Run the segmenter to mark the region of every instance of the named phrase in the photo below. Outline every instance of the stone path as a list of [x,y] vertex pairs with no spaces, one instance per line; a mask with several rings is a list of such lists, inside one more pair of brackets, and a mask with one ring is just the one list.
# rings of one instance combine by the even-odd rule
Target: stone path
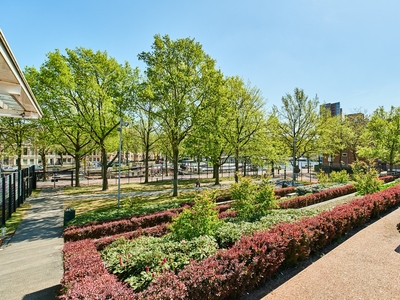
[[0,299],[15,300],[28,300],[38,299],[43,300],[52,299],[56,299],[56,293],[63,275],[63,268],[61,251],[63,246],[63,240],[61,236],[63,228],[63,208],[62,201],[52,196],[55,192],[47,193],[45,189],[40,197],[26,199],[32,205],[18,229],[11,239],[3,245],[0,251]]

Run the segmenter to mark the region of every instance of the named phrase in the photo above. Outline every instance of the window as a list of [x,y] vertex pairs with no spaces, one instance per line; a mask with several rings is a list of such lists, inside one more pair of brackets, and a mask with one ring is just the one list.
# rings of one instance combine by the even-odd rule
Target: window
[[28,149],[27,148],[23,148],[23,155],[28,155]]

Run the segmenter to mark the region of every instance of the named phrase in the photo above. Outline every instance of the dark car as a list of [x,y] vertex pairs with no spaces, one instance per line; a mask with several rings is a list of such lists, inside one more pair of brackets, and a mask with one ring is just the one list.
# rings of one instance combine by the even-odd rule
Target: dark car
[[187,167],[190,167],[190,164],[195,162],[196,161],[188,160],[182,160],[180,163],[180,167],[182,170],[186,170]]
[[294,186],[303,186],[303,184],[298,182],[294,182],[294,183],[291,181],[278,181],[274,184],[279,185],[281,185],[282,188]]

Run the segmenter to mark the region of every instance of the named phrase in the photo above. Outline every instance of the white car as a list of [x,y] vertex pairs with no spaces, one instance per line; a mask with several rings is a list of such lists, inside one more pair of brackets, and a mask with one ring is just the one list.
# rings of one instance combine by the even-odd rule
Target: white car
[[14,172],[18,171],[18,168],[10,166],[3,166],[2,169],[3,172]]

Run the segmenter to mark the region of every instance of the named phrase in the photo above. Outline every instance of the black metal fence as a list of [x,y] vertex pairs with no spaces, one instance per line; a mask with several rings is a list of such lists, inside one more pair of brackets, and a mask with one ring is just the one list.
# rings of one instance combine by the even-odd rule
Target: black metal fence
[[36,180],[34,166],[15,172],[8,174],[2,174],[0,181],[0,199],[1,203],[0,226],[3,226],[6,222],[16,210],[31,194],[32,190],[36,188]]

